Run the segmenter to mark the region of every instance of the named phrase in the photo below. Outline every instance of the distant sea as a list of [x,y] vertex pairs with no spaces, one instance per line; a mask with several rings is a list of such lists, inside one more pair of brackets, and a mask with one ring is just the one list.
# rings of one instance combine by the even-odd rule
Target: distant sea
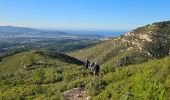
[[82,31],[75,31],[77,30],[72,31],[74,30],[68,31],[69,30],[65,31],[65,32],[77,34],[89,34],[96,35],[100,35],[104,37],[116,37],[124,34],[128,31],[84,31],[80,30]]

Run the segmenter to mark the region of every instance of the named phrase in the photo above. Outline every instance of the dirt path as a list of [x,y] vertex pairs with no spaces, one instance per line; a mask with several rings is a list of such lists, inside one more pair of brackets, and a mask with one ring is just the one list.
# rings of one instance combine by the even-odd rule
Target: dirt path
[[86,96],[86,89],[81,87],[77,88],[74,88],[70,90],[63,92],[62,94],[66,99],[67,100],[90,100],[91,97],[90,96]]

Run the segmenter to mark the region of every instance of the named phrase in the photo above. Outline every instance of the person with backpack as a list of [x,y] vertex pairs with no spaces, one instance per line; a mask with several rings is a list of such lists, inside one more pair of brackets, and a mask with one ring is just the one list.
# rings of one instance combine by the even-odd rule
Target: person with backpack
[[90,65],[91,68],[94,68],[95,63],[93,61]]
[[95,62],[92,61],[92,63],[90,63],[90,68],[92,72],[92,76],[93,74]]
[[86,60],[84,61],[84,65],[88,70],[89,64],[90,66],[90,61],[86,58]]
[[93,73],[94,76],[98,76],[100,74],[98,74],[100,70],[100,68],[99,63],[98,65],[96,61],[95,63]]

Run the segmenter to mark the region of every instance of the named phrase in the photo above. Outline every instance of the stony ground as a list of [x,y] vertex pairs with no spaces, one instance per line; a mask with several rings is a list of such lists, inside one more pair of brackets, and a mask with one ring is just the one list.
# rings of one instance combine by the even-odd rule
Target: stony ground
[[87,96],[86,89],[81,87],[77,88],[74,88],[70,90],[63,92],[62,94],[65,98],[67,100],[90,100],[90,96]]

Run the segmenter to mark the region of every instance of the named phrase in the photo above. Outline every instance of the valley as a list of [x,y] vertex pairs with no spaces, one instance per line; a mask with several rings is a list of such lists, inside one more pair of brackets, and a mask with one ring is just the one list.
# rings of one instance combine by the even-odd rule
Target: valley
[[[101,39],[106,37],[104,36],[99,35],[91,34],[93,35],[78,34],[70,33],[59,31],[54,31],[35,29],[23,27],[7,26],[0,26],[0,56],[1,56],[8,52],[12,52],[20,50],[24,50],[39,49],[45,48],[51,51],[66,52],[72,51],[84,48],[95,45],[96,44],[101,41],[104,41]],[[69,48],[68,46],[69,44]]]

